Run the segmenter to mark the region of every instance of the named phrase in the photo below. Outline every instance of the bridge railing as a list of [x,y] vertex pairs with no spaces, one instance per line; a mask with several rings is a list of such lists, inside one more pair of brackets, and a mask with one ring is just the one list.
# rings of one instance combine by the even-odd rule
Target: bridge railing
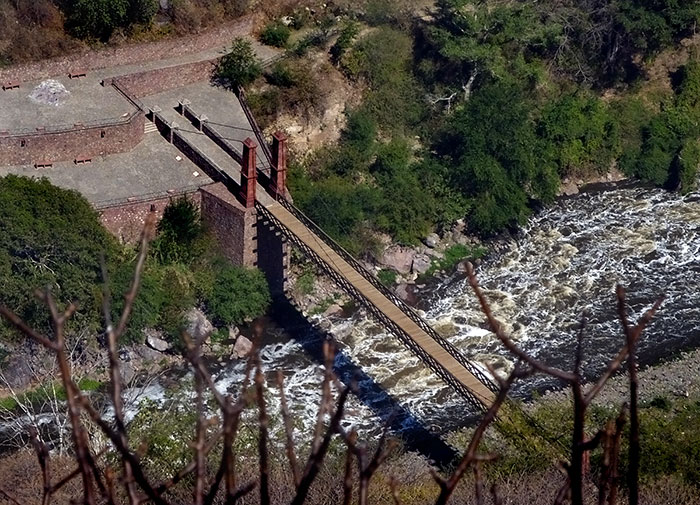
[[267,177],[271,177],[271,168],[273,164],[273,160],[272,153],[262,130],[259,126],[253,115],[248,103],[245,91],[240,85],[238,88],[238,98],[242,108],[249,122],[258,142],[260,148],[268,164],[262,171]]

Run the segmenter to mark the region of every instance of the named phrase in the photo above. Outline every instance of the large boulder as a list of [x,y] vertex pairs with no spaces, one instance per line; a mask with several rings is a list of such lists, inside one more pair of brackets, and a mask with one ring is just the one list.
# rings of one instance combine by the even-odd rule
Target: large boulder
[[185,314],[185,330],[192,338],[196,342],[203,342],[207,340],[214,330],[214,326],[213,325],[202,311],[194,307]]
[[424,274],[430,269],[432,262],[431,258],[426,254],[417,254],[414,258],[412,266],[412,271],[419,274]]
[[417,302],[417,297],[415,293],[415,285],[406,283],[400,283],[395,287],[394,291],[397,296],[402,300],[410,305],[415,305]]
[[326,317],[330,317],[337,316],[339,317],[343,315],[343,311],[342,307],[337,304],[332,304],[324,311],[323,315]]
[[162,352],[168,351],[172,347],[169,343],[161,338],[162,335],[155,332],[149,331],[146,335],[146,342],[148,346],[157,351]]
[[127,363],[121,363],[119,370],[120,375],[122,383],[126,385],[131,384],[136,377],[137,373],[133,365],[129,362]]
[[435,248],[439,244],[440,240],[439,236],[435,233],[431,233],[431,234],[427,236],[424,240],[425,245],[430,248]]
[[396,245],[393,245],[386,249],[379,260],[379,263],[383,266],[393,269],[402,274],[407,274],[411,272],[415,253],[412,249]]
[[[28,363],[28,356],[17,355],[18,356],[11,358],[6,362],[2,364],[2,372],[4,380],[10,388],[17,389],[21,389],[29,386],[34,376],[32,369]],[[5,384],[0,384],[0,386],[5,386]]]
[[242,335],[239,335],[234,345],[233,350],[232,358],[241,359],[249,356],[253,349],[253,343],[249,339]]

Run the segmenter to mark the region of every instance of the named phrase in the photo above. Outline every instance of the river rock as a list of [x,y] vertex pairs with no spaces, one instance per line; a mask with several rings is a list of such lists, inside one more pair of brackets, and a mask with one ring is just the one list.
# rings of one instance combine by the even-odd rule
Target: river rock
[[9,362],[2,363],[2,371],[4,380],[10,388],[17,389],[28,387],[33,377],[32,370],[27,361],[27,357],[22,355],[9,359]]
[[425,245],[430,248],[435,248],[439,244],[440,240],[439,236],[435,233],[430,233],[424,240]]
[[161,354],[157,351],[153,349],[146,345],[140,344],[135,346],[134,347],[134,354],[141,359],[147,362],[159,360],[162,358]]
[[229,325],[228,332],[229,339],[234,343],[239,336],[240,334],[240,331],[238,327],[234,325],[230,326]]
[[452,240],[455,244],[465,245],[469,244],[469,237],[465,234],[463,230],[461,230],[457,229],[453,231],[451,236]]
[[131,363],[120,363],[119,371],[122,383],[128,385],[133,381],[136,376],[136,371]]
[[410,305],[415,305],[417,302],[417,297],[415,293],[415,285],[403,282],[397,285],[394,290],[395,294],[402,300]]
[[395,245],[386,249],[378,262],[383,266],[391,268],[402,274],[407,274],[411,272],[415,253],[412,249]]
[[242,335],[240,335],[237,339],[234,345],[232,357],[237,359],[241,359],[246,357],[252,352],[253,348],[253,344],[249,339]]
[[571,196],[575,195],[579,193],[579,185],[574,181],[568,179],[564,179],[560,188],[559,193],[560,195]]
[[211,334],[214,330],[214,326],[213,325],[202,311],[194,307],[185,314],[185,330],[192,338],[196,342],[202,342],[208,339]]
[[425,254],[420,254],[415,256],[413,262],[412,267],[412,271],[417,273],[422,274],[426,272],[430,269],[432,262],[431,258]]
[[343,313],[343,309],[337,304],[332,304],[324,311],[323,315],[327,317],[337,316],[341,316]]
[[170,349],[171,345],[154,332],[148,332],[146,336],[146,342],[148,346],[155,350],[160,352],[164,352]]

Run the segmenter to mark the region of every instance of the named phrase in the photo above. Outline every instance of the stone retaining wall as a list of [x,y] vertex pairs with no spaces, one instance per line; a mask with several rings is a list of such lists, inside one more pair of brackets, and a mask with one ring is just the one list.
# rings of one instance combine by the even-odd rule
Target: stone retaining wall
[[257,220],[255,208],[246,209],[226,188],[221,182],[200,188],[201,198],[201,212],[202,222],[217,239],[225,256],[235,265],[250,267],[257,266],[258,260],[257,231]]
[[44,79],[70,73],[75,70],[91,71],[125,65],[130,65],[159,60],[206,51],[228,44],[236,37],[246,36],[251,33],[260,16],[253,14],[197,34],[193,34],[185,37],[176,37],[156,42],[150,42],[112,47],[73,54],[58,58],[25,64],[15,65],[0,69],[0,82],[17,80],[24,82]]
[[[150,212],[156,212],[157,222],[162,218],[164,209],[170,201],[184,195],[180,194],[153,198],[148,200],[135,202],[126,202],[98,210],[103,226],[123,243],[133,244],[138,242],[147,216]],[[201,196],[198,190],[186,194],[198,207],[201,202]]]
[[153,94],[181,87],[204,80],[209,80],[219,58],[194,62],[174,66],[139,72],[104,80],[104,85],[110,85],[114,80],[133,97],[140,98]]
[[34,132],[23,134],[12,133],[0,134],[0,165],[31,165],[41,162],[48,162],[71,161],[80,157],[94,157],[130,151],[141,142],[144,136],[145,115],[139,111],[123,122],[119,122],[87,127],[76,126],[62,131],[50,132]]

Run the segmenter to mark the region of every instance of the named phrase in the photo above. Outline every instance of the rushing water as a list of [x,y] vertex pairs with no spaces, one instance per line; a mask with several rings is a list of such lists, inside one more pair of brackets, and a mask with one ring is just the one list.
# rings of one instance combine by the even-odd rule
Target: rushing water
[[[627,288],[631,319],[635,319],[663,293],[666,297],[662,308],[644,335],[639,348],[642,363],[651,363],[683,349],[700,345],[700,195],[696,193],[685,197],[655,189],[630,187],[583,194],[562,200],[533,217],[518,235],[478,267],[478,276],[495,313],[525,350],[552,365],[570,367],[581,314],[587,313],[584,373],[594,378],[622,343],[616,308],[615,286],[620,283]],[[364,375],[360,379],[361,399],[352,400],[347,421],[360,426],[377,426],[377,416],[386,417],[391,409],[405,407],[411,415],[403,419],[406,424],[418,422],[439,433],[467,422],[465,403],[381,326],[360,311],[348,319],[331,320],[331,332],[340,344],[339,367],[357,366]],[[508,368],[513,365],[509,355],[486,329],[473,294],[461,275],[455,274],[421,294],[426,319],[468,355]],[[319,401],[318,385],[322,375],[318,362],[319,334],[311,335],[302,322],[282,316],[277,326],[271,325],[263,357],[266,368],[284,370],[287,390],[299,416],[311,424]],[[233,364],[218,373],[222,385],[236,385],[242,377],[242,364]],[[525,396],[530,390],[554,385],[538,377],[521,385],[515,392]]]
[[[632,187],[583,194],[562,200],[537,214],[511,241],[499,244],[499,251],[479,264],[477,274],[497,318],[505,323],[514,339],[528,352],[551,365],[570,367],[581,315],[587,312],[585,375],[595,377],[621,344],[621,332],[616,310],[615,287],[619,282],[627,288],[631,319],[636,319],[661,294],[667,295],[661,310],[645,333],[640,345],[641,362],[652,363],[682,349],[700,346],[700,193],[683,197],[660,190]],[[398,411],[393,428],[424,428],[439,434],[468,422],[470,408],[388,332],[360,311],[349,318],[337,318],[324,323],[339,343],[340,352],[335,364],[343,381],[357,375],[361,395],[350,400],[345,422],[366,430],[376,430],[388,416]],[[324,332],[314,328],[290,306],[278,313],[268,327],[262,357],[266,371],[282,370],[286,376],[285,389],[301,434],[312,426],[320,400],[319,386],[322,376],[320,350]],[[419,294],[426,319],[470,357],[495,363],[507,370],[513,364],[510,356],[485,328],[474,295],[459,273],[438,282]],[[220,391],[235,391],[243,378],[245,364],[236,361],[217,370],[215,380]],[[521,384],[515,394],[527,395],[529,391],[555,385],[540,377]],[[160,386],[151,384],[149,397],[163,400],[166,396]],[[279,407],[276,392],[269,395],[273,412]]]

